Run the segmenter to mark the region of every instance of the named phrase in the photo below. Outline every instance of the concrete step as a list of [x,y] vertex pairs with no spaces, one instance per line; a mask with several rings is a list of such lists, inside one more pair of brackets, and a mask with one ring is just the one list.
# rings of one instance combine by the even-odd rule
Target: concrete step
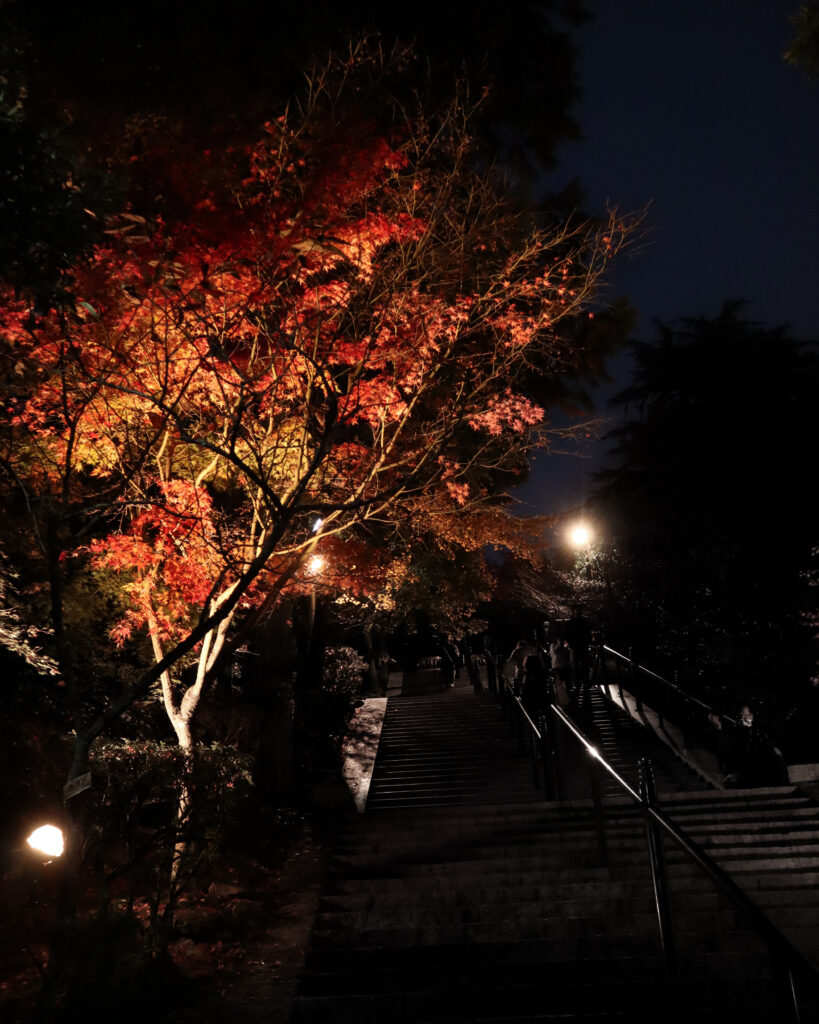
[[[324,897],[321,906],[322,913],[343,912],[366,914],[373,912],[397,916],[406,913],[437,915],[443,914],[460,915],[465,919],[480,918],[481,913],[496,908],[510,916],[526,916],[539,911],[562,917],[614,912],[620,907],[655,906],[650,887],[644,882],[635,882],[578,884],[559,887],[483,888],[472,890],[447,886],[437,889],[425,887],[418,891],[411,889],[380,889],[375,886],[353,893],[335,893]],[[763,910],[777,912],[796,911],[807,925],[819,920],[819,892],[807,893],[801,890],[756,893],[754,903]],[[717,910],[731,907],[726,897],[719,893],[708,879],[702,879],[700,884],[682,892],[673,887],[671,893],[672,910]]]
[[[590,807],[588,811],[565,807],[554,813],[529,802],[520,804],[507,804],[503,815],[489,816],[477,814],[473,821],[459,817],[451,821],[443,821],[438,817],[423,818],[420,811],[406,821],[412,841],[420,843],[435,839],[499,835],[516,836],[533,842],[541,838],[580,836],[597,830],[597,823]],[[666,812],[672,821],[691,835],[719,840],[723,836],[797,837],[819,844],[819,817],[800,808],[792,815],[777,813],[764,809],[755,814],[748,811],[722,814],[709,808],[688,814]],[[355,828],[342,832],[339,837],[339,843],[399,846],[403,840],[390,821],[381,822],[377,816]],[[613,811],[605,807],[602,819],[607,835],[637,834],[644,831],[644,817],[636,810]]]
[[[295,1020],[346,1024],[478,1024],[533,1024],[537,1021],[726,1021],[739,1014],[744,1023],[779,1020],[767,949],[694,862],[669,839],[664,842],[682,983],[665,979],[641,812],[608,778],[604,778],[607,863],[602,865],[590,792],[588,753],[564,737],[568,801],[547,803],[534,787],[532,768],[494,704],[462,689],[389,701],[365,816],[342,825],[316,921]],[[794,787],[711,792],[657,740],[642,736],[629,718],[592,691],[594,739],[634,785],[639,756],[657,757],[655,772],[662,808],[753,894],[754,901],[810,956],[819,950],[819,813],[809,798]]]
[[587,981],[575,985],[554,983],[544,986],[490,987],[486,980],[480,987],[468,987],[450,983],[448,987],[429,989],[407,988],[389,992],[372,992],[325,996],[305,996],[299,999],[299,1021],[337,1023],[341,1020],[364,1022],[450,1021],[460,1019],[489,1021],[514,1009],[515,1020],[523,1020],[544,1012],[554,1016],[560,1014],[574,1019],[578,1013],[622,1016],[631,1012],[651,1008],[659,1015],[663,1008],[673,1007],[689,1014],[718,1007],[725,1011],[740,1012],[744,1009],[766,1005],[773,1014],[777,1011],[773,986],[763,979],[754,979],[740,988],[717,985],[713,979],[687,979],[685,983],[650,978],[637,981]]
[[[408,912],[398,915],[379,914],[376,910],[368,914],[317,914],[314,941],[329,945],[348,943],[352,934],[360,946],[436,945],[461,942],[466,944],[505,941],[561,939],[579,956],[583,956],[586,939],[606,938],[615,943],[627,937],[641,938],[656,945],[658,941],[656,912],[652,906],[643,903],[643,908],[633,910],[618,906],[611,914],[557,918],[544,908],[534,908],[531,914],[522,914],[516,918],[504,913],[502,908],[485,908],[478,919],[463,919],[472,916],[465,913],[456,917]],[[733,910],[691,910],[674,914],[675,932],[683,938],[687,933],[696,936],[697,946],[703,950],[730,949],[723,937],[731,938],[744,924]]]
[[[443,852],[439,858],[435,858],[425,851],[419,851],[417,859],[413,860],[411,854],[403,861],[402,874],[406,877],[435,873],[454,876],[463,871],[483,871],[506,874],[539,870],[547,874],[557,870],[598,867],[600,863],[600,853],[591,841],[585,844],[463,846]],[[815,846],[735,845],[708,843],[704,848],[726,871],[743,874],[776,871],[799,871],[813,873],[819,870],[819,850]],[[333,858],[333,867],[356,873],[381,872],[393,863],[393,858],[377,852],[339,854]],[[636,840],[606,841],[609,861],[625,861],[637,870],[649,869],[648,853],[645,844]],[[669,873],[699,871],[697,867],[679,847],[665,850]]]
[[[596,841],[597,831],[593,821],[578,821],[571,826],[560,830],[555,822],[530,819],[517,821],[508,819],[492,823],[480,822],[450,830],[437,823],[415,828],[409,837],[402,837],[389,830],[384,831],[366,830],[341,836],[338,845],[339,852],[402,854],[406,856],[425,849],[440,850],[445,844],[455,848],[468,844],[488,847],[512,843],[522,847],[552,844],[565,848],[584,845]],[[709,845],[714,847],[747,845],[819,847],[819,823],[812,818],[796,818],[790,821],[765,817],[752,820],[742,819],[729,823],[716,819],[712,821],[699,819],[681,822],[679,817],[675,817],[675,822],[682,825],[684,831],[704,846]],[[605,821],[606,840],[611,844],[627,842],[645,843],[645,827],[640,817],[622,821]],[[675,845],[672,838],[665,840],[670,848]]]
[[[310,954],[308,962],[310,969],[299,990],[305,994],[318,995],[360,991],[385,992],[424,988],[431,990],[491,984],[496,987],[546,988],[554,984],[579,985],[588,984],[590,977],[599,982],[662,980],[667,977],[665,961],[660,952],[627,957],[548,961],[527,959],[505,960],[494,954],[494,947],[487,945],[467,949],[460,947],[434,947],[434,953],[424,961],[406,956],[407,950],[377,950],[378,956],[360,957],[341,964],[333,951],[320,951]],[[767,953],[749,951],[744,953],[689,953],[680,958],[682,974],[692,977],[743,981],[748,974],[771,978],[771,961]]]
[[[644,965],[655,965],[662,960],[659,943],[655,937],[625,936],[622,947],[614,949],[601,936],[585,938],[583,959],[571,957],[568,945],[559,938],[508,942],[492,941],[466,946],[460,943],[448,944],[397,946],[370,946],[365,950],[352,941],[342,946],[311,945],[305,957],[309,972],[324,972],[358,970],[410,969],[427,971],[455,964],[459,972],[467,969],[486,972],[529,967],[536,973],[554,971],[559,978],[566,964],[577,964],[572,970],[582,971],[585,964],[587,976],[617,977],[618,965],[624,977],[639,978]],[[768,971],[770,963],[768,952],[760,942],[743,930],[729,937],[732,948],[708,951],[700,950],[686,953],[682,965],[690,964],[694,974],[719,976],[723,970],[731,974],[741,973],[741,964],[750,964],[754,970]]]
[[[463,893],[465,899],[478,889],[500,900],[519,892],[523,899],[544,900],[559,898],[563,892],[567,898],[604,895],[616,885],[619,890],[641,892],[651,881],[625,867],[615,868],[597,868],[582,872],[562,872],[559,878],[550,874],[545,880],[541,871],[493,874],[479,873],[467,878],[453,880],[448,876],[434,876],[418,879],[409,888],[406,878],[400,876],[356,879],[335,876],[327,885],[328,900],[346,895],[371,898],[380,893],[387,899],[415,898],[421,901],[434,898],[438,892]],[[756,903],[769,895],[772,900],[798,898],[813,902],[819,889],[819,873],[792,878],[778,871],[754,879],[758,884],[747,889]],[[677,872],[670,881],[673,895],[712,891],[715,885],[703,874]]]
[[[659,806],[676,819],[691,813],[708,813],[717,818],[723,815],[762,814],[768,811],[788,815],[792,809],[803,815],[819,814],[819,808],[807,797],[796,794],[790,789],[774,790],[670,793],[664,794]],[[422,813],[410,811],[407,820],[412,822],[413,829],[422,828],[427,820],[432,824],[435,818],[445,818],[449,826],[453,827],[460,821],[470,824],[477,820],[532,817],[542,814],[556,820],[564,815],[577,816],[585,812],[591,816],[592,804],[591,799],[582,799],[560,804],[535,800],[531,805],[510,807],[506,801],[487,801],[484,806],[459,813],[458,808],[448,808],[437,811],[431,807]],[[625,797],[621,799],[605,798],[603,806],[605,814],[610,818],[639,815],[639,810]],[[397,816],[398,811],[384,811],[356,820],[356,827],[368,827],[391,829],[390,821]]]
[[[551,884],[540,876],[534,883],[502,884],[503,879],[492,879],[488,885],[485,878],[479,877],[471,887],[465,881],[456,884],[430,882],[408,886],[405,879],[371,879],[342,881],[336,886],[329,887],[322,898],[322,907],[328,909],[363,910],[374,904],[423,907],[435,903],[450,903],[455,906],[464,906],[477,897],[488,903],[514,904],[527,902],[549,904],[561,900],[604,900],[610,896],[639,899],[649,891],[645,878],[614,881],[608,876],[595,881],[567,881]],[[684,892],[672,891],[675,898],[709,898],[716,893],[710,879],[691,878]],[[786,891],[760,894],[774,901],[778,899],[785,905],[802,897],[803,893]]]

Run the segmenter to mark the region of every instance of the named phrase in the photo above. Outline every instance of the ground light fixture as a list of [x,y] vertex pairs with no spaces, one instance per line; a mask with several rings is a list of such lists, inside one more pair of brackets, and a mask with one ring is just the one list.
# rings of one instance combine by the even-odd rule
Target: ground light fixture
[[27,843],[32,849],[51,857],[58,857],[62,855],[64,848],[64,839],[62,830],[53,825],[48,824],[39,827],[32,832],[27,839]]

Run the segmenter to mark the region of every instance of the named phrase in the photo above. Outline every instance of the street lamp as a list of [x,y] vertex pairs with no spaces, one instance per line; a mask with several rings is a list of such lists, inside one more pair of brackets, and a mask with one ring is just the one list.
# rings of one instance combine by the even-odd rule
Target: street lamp
[[588,527],[582,524],[577,524],[570,530],[570,541],[575,548],[588,548],[592,538],[592,534]]
[[51,857],[60,857],[64,850],[64,839],[62,830],[52,825],[45,825],[35,829],[27,839],[27,843],[32,849]]
[[[307,560],[307,572],[311,577],[316,578],[325,566],[325,558],[321,555],[311,555]],[[314,579],[313,584],[310,588],[310,642],[312,643],[313,628],[315,627],[315,590],[318,585],[318,580]]]

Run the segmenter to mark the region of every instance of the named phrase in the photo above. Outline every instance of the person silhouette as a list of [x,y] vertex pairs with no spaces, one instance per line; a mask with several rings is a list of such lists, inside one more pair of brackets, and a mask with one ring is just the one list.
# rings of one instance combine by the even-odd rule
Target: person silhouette
[[523,670],[521,690],[521,698],[523,705],[529,716],[536,721],[538,716],[545,710],[548,703],[549,691],[549,679],[547,671],[540,656],[536,654],[530,654],[525,657]]
[[591,642],[591,624],[583,613],[583,606],[578,603],[572,606],[572,615],[565,625],[564,634],[571,652],[572,674],[573,687],[576,692],[584,688],[588,682],[589,666],[589,650]]

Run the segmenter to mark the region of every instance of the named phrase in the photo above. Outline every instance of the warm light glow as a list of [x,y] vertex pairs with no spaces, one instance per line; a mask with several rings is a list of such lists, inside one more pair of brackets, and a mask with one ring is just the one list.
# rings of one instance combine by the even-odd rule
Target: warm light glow
[[599,760],[601,756],[598,750],[594,747],[589,745],[587,748],[589,754]]
[[59,856],[63,853],[64,847],[63,833],[60,829],[52,825],[45,825],[36,829],[27,839],[27,843],[34,849],[50,856]]
[[571,530],[570,537],[572,544],[576,547],[582,547],[588,545],[591,539],[591,534],[588,528],[582,525],[578,525]]
[[313,555],[308,562],[308,571],[313,574],[319,573],[323,569],[325,562],[324,558],[320,555]]

